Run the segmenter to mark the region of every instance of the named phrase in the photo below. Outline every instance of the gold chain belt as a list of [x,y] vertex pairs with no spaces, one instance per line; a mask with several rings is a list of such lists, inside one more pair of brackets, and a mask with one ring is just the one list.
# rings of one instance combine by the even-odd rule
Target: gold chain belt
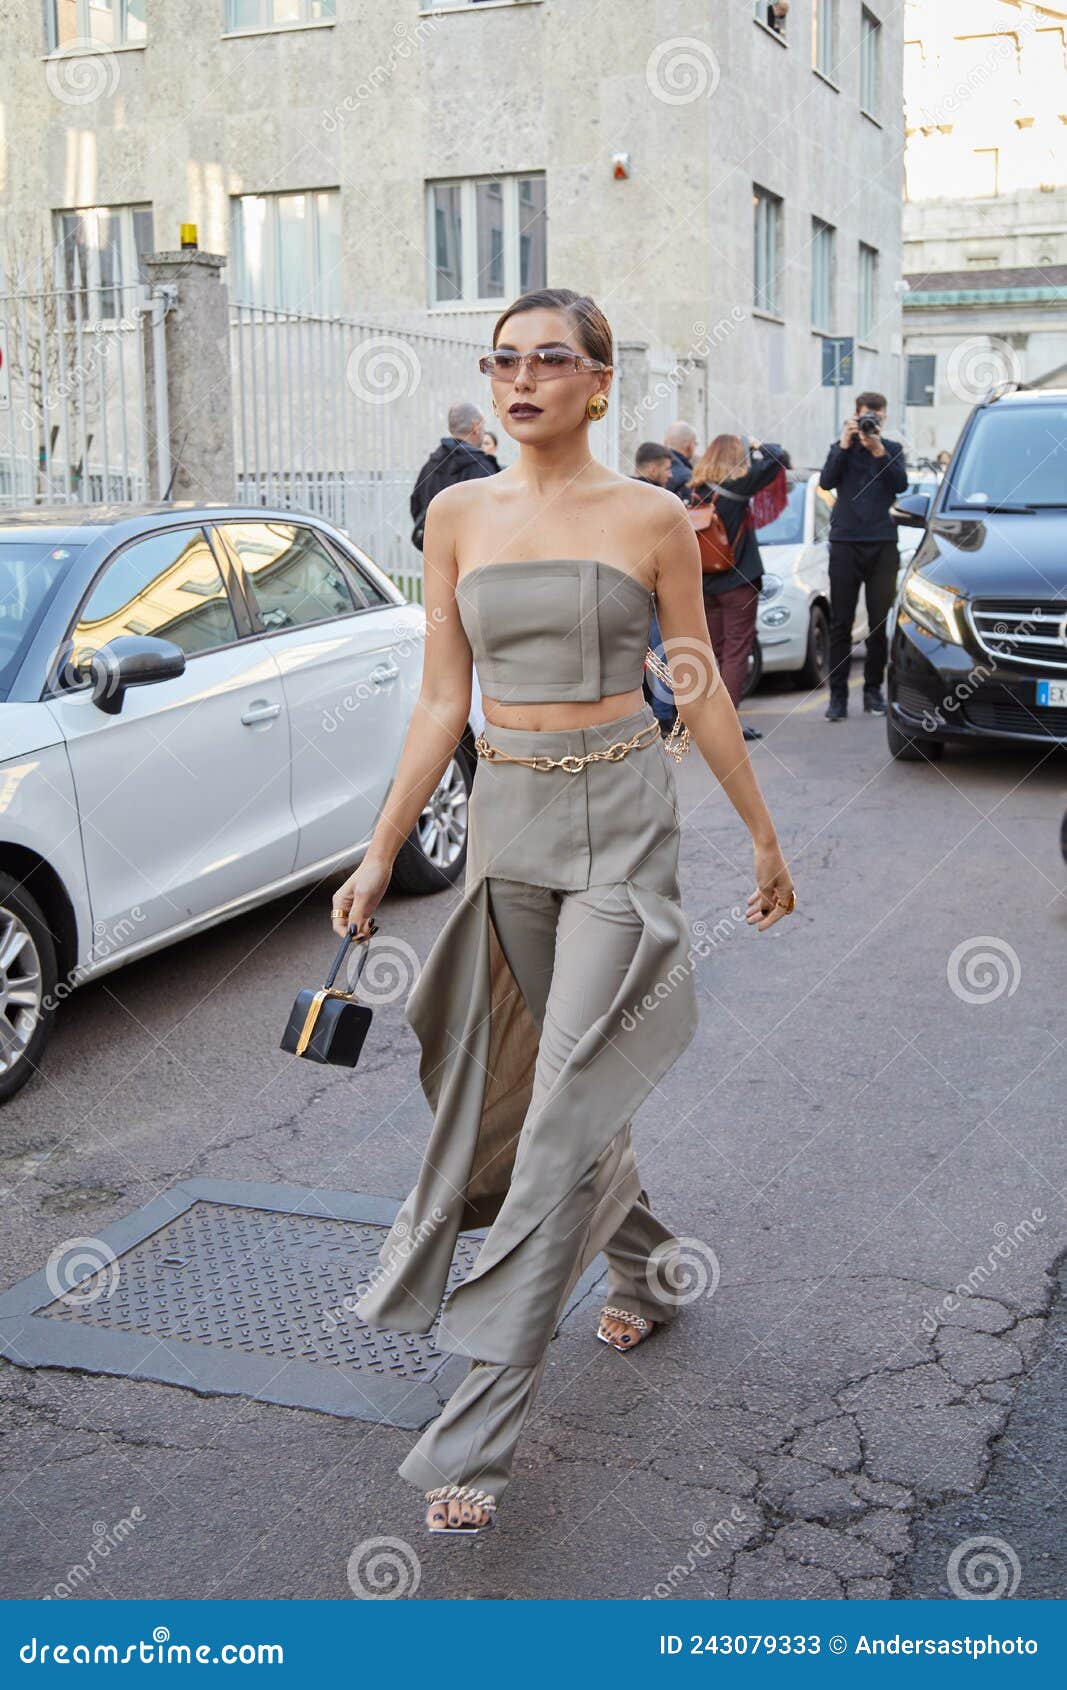
[[475,748],[478,754],[488,760],[503,760],[521,764],[539,770],[548,770],[555,767],[563,768],[569,773],[578,773],[586,764],[600,760],[617,762],[632,749],[644,744],[650,744],[660,736],[660,724],[656,721],[647,724],[626,741],[615,742],[608,747],[581,755],[570,754],[556,760],[543,754],[529,757],[513,756],[490,744],[482,732],[475,741]]

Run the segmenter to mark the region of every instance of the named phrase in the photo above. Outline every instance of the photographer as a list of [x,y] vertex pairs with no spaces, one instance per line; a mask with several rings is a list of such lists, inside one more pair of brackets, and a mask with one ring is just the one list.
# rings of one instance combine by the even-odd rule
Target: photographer
[[886,706],[882,689],[887,653],[885,623],[895,592],[899,561],[896,526],[889,512],[895,499],[909,485],[902,444],[882,437],[888,402],[883,395],[868,391],[857,395],[856,413],[845,422],[840,439],[831,446],[820,476],[821,488],[838,490],[830,524],[829,573],[831,604],[829,702],[825,719],[836,722],[847,717],[853,627],[861,582],[864,588],[868,624],[863,689],[863,711],[884,715]]

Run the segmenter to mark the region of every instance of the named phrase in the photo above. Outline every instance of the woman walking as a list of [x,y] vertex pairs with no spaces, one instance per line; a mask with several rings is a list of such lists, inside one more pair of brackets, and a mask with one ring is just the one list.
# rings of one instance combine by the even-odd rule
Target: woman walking
[[589,451],[588,428],[605,414],[612,377],[610,327],[591,299],[561,288],[522,295],[500,318],[481,368],[491,379],[494,411],[519,448],[518,460],[498,475],[446,488],[428,506],[424,543],[427,637],[422,685],[397,772],[364,860],[334,896],[334,930],[364,933],[389,883],[393,861],[449,763],[467,720],[475,660],[487,717],[471,799],[465,885],[412,988],[405,1011],[421,1043],[420,1080],[435,1119],[417,1182],[399,1212],[356,1313],[370,1325],[424,1335],[436,1322],[460,1230],[489,1226],[475,1265],[451,1292],[438,1328],[441,1348],[470,1358],[468,1374],[398,1469],[425,1494],[429,1530],[466,1533],[490,1526],[545,1365],[547,1346],[578,1277],[603,1249],[611,1277],[596,1336],[626,1354],[676,1312],[678,1241],[652,1211],[635,1165],[629,1129],[634,1112],[692,1039],[697,1021],[691,950],[678,892],[678,811],[672,763],[641,685],[654,592],[684,726],[753,836],[756,882],[746,919],[763,930],[794,908],[792,883],[706,636],[697,539],[675,494],[606,469]]
[[[750,439],[748,448],[738,435],[723,434],[714,438],[693,469],[691,506],[698,507],[712,502],[723,523],[734,555],[734,567],[702,576],[708,630],[722,679],[735,706],[740,703],[755,635],[756,617],[763,568],[749,502],[788,466],[788,457],[782,447]],[[747,725],[743,730],[745,739],[761,739],[760,731]]]

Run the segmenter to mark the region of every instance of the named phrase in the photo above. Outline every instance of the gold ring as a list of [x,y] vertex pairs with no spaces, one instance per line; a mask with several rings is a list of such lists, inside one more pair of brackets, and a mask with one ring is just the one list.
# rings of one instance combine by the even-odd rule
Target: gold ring
[[784,913],[792,913],[796,906],[797,899],[795,889],[792,889],[790,893],[790,901],[787,903],[779,897],[776,888],[775,895],[775,900]]

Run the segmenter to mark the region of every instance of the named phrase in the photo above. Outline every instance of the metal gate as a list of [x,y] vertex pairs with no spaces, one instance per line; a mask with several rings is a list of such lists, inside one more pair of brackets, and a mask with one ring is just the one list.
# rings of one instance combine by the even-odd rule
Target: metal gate
[[[230,307],[237,497],[243,502],[315,511],[341,526],[413,599],[422,599],[422,558],[411,542],[410,495],[419,469],[446,433],[450,405],[468,399],[483,407],[487,427],[496,435],[502,467],[515,460],[517,448],[492,415],[488,382],[477,370],[477,359],[489,345],[488,320],[466,318],[453,328],[426,321],[317,316],[236,302]],[[590,437],[594,449],[609,463],[618,462],[617,423],[613,415],[610,425],[596,424]]]
[[149,307],[145,287],[119,285],[95,288],[27,289],[0,294],[0,507],[141,501],[148,496],[149,397],[146,392],[142,320]]

